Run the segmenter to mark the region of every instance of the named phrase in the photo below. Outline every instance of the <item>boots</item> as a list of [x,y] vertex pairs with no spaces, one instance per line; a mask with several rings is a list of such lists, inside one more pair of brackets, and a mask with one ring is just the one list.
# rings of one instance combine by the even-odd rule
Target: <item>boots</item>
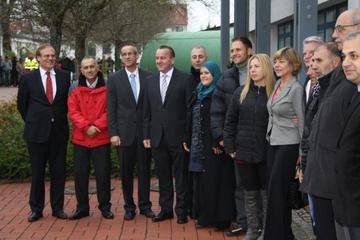
[[261,233],[259,231],[259,222],[258,215],[257,213],[259,208],[258,201],[259,191],[245,191],[245,208],[247,220],[247,226],[248,226],[246,234],[244,239],[247,240],[257,240]]
[[260,190],[260,195],[262,202],[262,206],[263,216],[262,223],[263,221],[261,235],[258,239],[259,240],[263,240],[264,238],[265,226],[267,210],[267,194],[266,190]]

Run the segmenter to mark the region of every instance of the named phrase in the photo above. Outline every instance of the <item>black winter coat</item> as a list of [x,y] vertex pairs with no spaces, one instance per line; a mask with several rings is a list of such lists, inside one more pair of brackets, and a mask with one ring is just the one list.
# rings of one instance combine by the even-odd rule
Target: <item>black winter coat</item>
[[[347,106],[347,110],[345,112],[343,124],[340,128],[340,134],[337,142],[336,163],[336,168],[335,166],[337,190],[333,204],[334,212],[336,221],[341,224],[352,227],[360,227],[360,146],[360,97],[360,93],[356,91],[351,100],[351,103]],[[357,89],[356,85],[353,84],[353,88]]]
[[230,103],[232,96],[234,92],[239,86],[239,72],[238,68],[234,65],[229,69],[224,72],[222,76],[217,83],[216,89],[213,94],[211,108],[211,128],[214,139],[218,142],[223,139],[223,131],[227,109]]
[[305,112],[304,130],[303,133],[300,146],[301,150],[301,168],[303,172],[305,171],[307,154],[309,150],[310,146],[309,145],[309,138],[311,130],[311,125],[316,113],[317,113],[320,104],[326,92],[330,82],[330,78],[333,72],[333,71],[319,79],[318,81],[320,88],[318,93],[314,93],[313,95],[309,97],[309,100],[306,107]]
[[305,192],[320,197],[330,199],[334,199],[336,186],[335,173],[335,163],[337,140],[340,133],[340,127],[342,123],[346,107],[349,103],[354,92],[354,89],[352,85],[346,78],[342,69],[338,67],[331,76],[330,83],[320,106],[312,122],[312,129],[309,138],[309,150],[307,154],[306,167],[304,175],[304,182],[301,184],[300,189]]
[[269,115],[266,106],[268,100],[265,87],[257,87],[252,83],[246,97],[240,105],[240,97],[243,87],[240,87],[235,91],[228,109],[225,122],[224,131],[224,141],[225,151],[228,153],[236,152],[236,160],[245,161],[249,163],[258,163],[266,160],[267,145],[266,136]]

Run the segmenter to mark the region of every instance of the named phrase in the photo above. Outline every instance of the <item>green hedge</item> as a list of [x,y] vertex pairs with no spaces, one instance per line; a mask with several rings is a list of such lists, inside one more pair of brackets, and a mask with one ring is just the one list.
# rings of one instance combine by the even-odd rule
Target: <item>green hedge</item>
[[[0,180],[17,180],[28,179],[31,175],[31,171],[28,153],[26,144],[23,138],[23,132],[24,124],[17,110],[15,101],[8,102],[0,102]],[[73,146],[69,141],[67,155],[67,175],[72,176],[74,172],[73,151]],[[112,148],[111,158],[112,160],[112,176],[118,176],[119,172],[119,163],[116,155],[116,151]],[[93,176],[93,169],[91,173]]]

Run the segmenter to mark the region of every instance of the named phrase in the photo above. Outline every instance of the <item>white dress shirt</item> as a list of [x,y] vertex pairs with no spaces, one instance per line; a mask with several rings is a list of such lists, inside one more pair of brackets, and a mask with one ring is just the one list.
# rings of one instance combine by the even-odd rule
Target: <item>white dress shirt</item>
[[[53,68],[48,72],[50,72],[50,76],[52,81],[52,85],[53,99],[55,99],[57,87],[56,82],[56,74]],[[39,67],[41,78],[44,89],[45,95],[46,93],[46,85],[47,75],[46,73],[47,71],[40,67]]]

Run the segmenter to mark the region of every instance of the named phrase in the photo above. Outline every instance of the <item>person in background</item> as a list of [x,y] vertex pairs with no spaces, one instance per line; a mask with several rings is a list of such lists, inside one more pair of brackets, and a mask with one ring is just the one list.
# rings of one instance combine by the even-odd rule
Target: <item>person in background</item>
[[[294,238],[291,227],[292,218],[288,195],[290,180],[295,177],[296,162],[299,156],[299,145],[303,131],[304,119],[303,96],[303,88],[296,78],[297,75],[301,68],[301,59],[297,52],[292,48],[285,47],[278,50],[273,57],[274,61],[274,71],[279,79],[276,83],[272,94],[269,98],[267,105],[269,113],[269,118],[266,138],[269,142],[268,157],[267,161],[268,167],[268,200],[264,239],[271,240],[293,240]],[[295,117],[298,121],[293,121]]]
[[193,47],[190,54],[191,66],[190,72],[192,76],[192,88],[195,90],[198,85],[200,81],[200,69],[203,64],[207,59],[207,55],[205,47],[201,46],[195,46],[197,47]]
[[211,98],[217,82],[221,75],[219,66],[214,61],[206,61],[200,69],[200,81],[191,100],[191,117],[188,118],[190,125],[191,138],[189,137],[184,145],[185,150],[190,152],[190,158],[189,169],[192,173],[194,185],[194,208],[196,212],[196,228],[210,227],[210,226],[223,229],[229,226],[234,216],[235,207],[233,199],[232,176],[233,171],[232,162],[228,161],[223,161],[224,154],[219,145],[214,140],[210,131],[206,130],[210,128],[210,114]]
[[11,59],[7,56],[5,56],[5,58],[2,64],[3,66],[3,77],[4,75],[3,81],[5,86],[10,86],[11,84],[11,73],[13,66],[12,68],[12,63]]
[[[267,172],[266,163],[267,146],[266,137],[266,133],[268,121],[268,113],[266,105],[269,97],[272,93],[275,81],[273,76],[271,60],[266,54],[257,54],[250,57],[248,64],[248,73],[245,85],[240,87],[235,91],[228,109],[224,129],[224,144],[226,152],[233,158],[238,165],[244,186],[245,192],[245,208],[247,219],[247,231],[245,236],[245,240],[257,240],[261,233],[262,219],[259,219],[259,211],[265,220],[267,200],[266,187],[266,176]],[[258,197],[260,194],[262,201],[262,206],[259,205]]]

